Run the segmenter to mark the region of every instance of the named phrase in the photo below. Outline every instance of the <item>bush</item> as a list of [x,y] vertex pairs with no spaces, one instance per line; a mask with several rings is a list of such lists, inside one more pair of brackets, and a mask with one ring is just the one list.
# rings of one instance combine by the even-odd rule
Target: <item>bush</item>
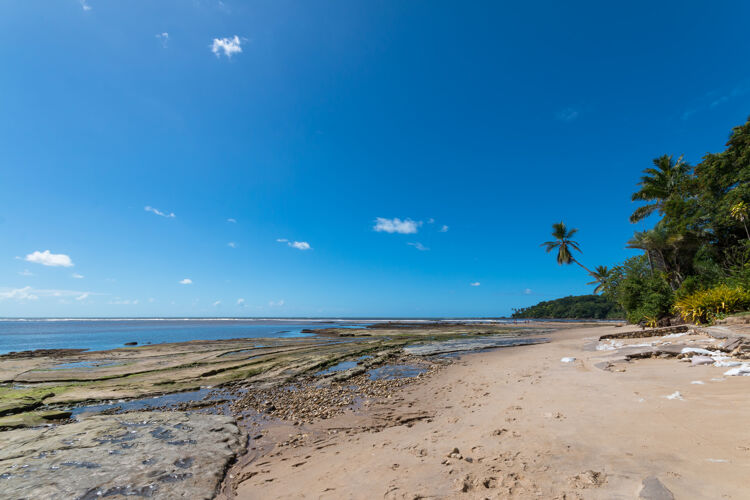
[[626,312],[626,318],[629,323],[636,324],[643,322],[654,324],[659,320],[670,315],[674,301],[674,294],[666,280],[659,272],[652,275],[640,276],[632,274],[626,275],[619,287],[618,298],[621,305]]
[[698,291],[677,300],[675,308],[685,320],[700,324],[710,324],[716,319],[728,314],[750,310],[750,290],[738,286],[733,287],[723,284],[716,287],[702,291]]

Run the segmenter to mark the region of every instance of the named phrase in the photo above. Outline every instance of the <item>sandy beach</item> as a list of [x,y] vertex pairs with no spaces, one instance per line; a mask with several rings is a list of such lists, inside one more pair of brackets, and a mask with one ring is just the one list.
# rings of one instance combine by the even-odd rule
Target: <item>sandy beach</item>
[[[727,367],[692,366],[673,357],[641,359],[619,363],[618,349],[596,350],[598,336],[623,331],[621,327],[563,329],[550,335],[551,343],[495,350],[466,356],[429,377],[360,410],[309,425],[298,426],[282,424],[267,428],[264,438],[268,448],[260,446],[230,471],[221,496],[247,499],[288,498],[525,498],[590,499],[746,498],[750,497],[750,431],[746,424],[750,401],[746,396],[750,378],[722,376]],[[716,340],[693,335],[672,339],[632,339],[616,344],[635,345],[654,340],[667,344],[707,345]]]

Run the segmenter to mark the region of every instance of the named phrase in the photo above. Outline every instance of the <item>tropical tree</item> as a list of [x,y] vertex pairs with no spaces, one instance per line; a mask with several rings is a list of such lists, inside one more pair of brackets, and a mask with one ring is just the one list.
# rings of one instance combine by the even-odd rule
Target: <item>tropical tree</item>
[[747,225],[748,213],[749,211],[748,206],[745,202],[741,201],[733,205],[730,210],[731,217],[736,220],[741,222],[745,229],[749,241],[750,239],[750,232]]
[[554,240],[542,243],[541,246],[545,247],[547,253],[557,249],[557,263],[561,265],[567,265],[572,263],[576,263],[590,274],[594,273],[573,257],[572,250],[582,253],[579,243],[571,239],[578,230],[574,228],[568,229],[563,222],[552,224],[553,229],[552,234]]
[[600,265],[595,268],[593,272],[590,273],[594,280],[586,284],[589,285],[597,285],[594,290],[594,293],[597,294],[604,291],[608,278],[610,277],[611,271],[607,266],[602,266]]
[[632,195],[632,201],[644,201],[649,203],[636,209],[630,217],[632,224],[640,221],[657,211],[663,215],[667,204],[671,199],[683,200],[690,181],[691,167],[684,161],[682,155],[675,161],[671,155],[664,155],[653,160],[654,168],[645,169],[638,185],[640,189]]

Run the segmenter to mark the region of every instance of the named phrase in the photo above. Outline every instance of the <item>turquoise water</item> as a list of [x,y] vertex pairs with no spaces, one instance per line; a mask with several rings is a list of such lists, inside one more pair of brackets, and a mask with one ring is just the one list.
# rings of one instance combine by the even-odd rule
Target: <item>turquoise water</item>
[[177,319],[51,320],[0,320],[0,354],[9,352],[39,349],[78,349],[103,350],[121,347],[128,342],[136,342],[140,345],[198,340],[212,340],[238,338],[256,338],[267,337],[276,338],[313,336],[301,330],[338,326],[345,326],[352,322],[338,323],[334,321],[243,319]]

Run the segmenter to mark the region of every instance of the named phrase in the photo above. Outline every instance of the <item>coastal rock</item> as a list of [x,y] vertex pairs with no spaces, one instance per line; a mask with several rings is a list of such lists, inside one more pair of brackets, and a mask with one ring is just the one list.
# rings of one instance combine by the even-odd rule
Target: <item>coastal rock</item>
[[179,498],[213,498],[228,466],[243,445],[243,436],[230,417],[192,413],[166,412],[140,412],[114,416],[93,416],[79,422],[51,427],[17,430],[2,433],[3,444],[0,448],[0,473],[3,495],[9,498],[64,498],[93,499],[110,496],[137,496],[166,499]]
[[674,500],[674,497],[671,491],[662,484],[659,479],[654,476],[650,476],[643,480],[643,485],[638,498],[641,500]]

